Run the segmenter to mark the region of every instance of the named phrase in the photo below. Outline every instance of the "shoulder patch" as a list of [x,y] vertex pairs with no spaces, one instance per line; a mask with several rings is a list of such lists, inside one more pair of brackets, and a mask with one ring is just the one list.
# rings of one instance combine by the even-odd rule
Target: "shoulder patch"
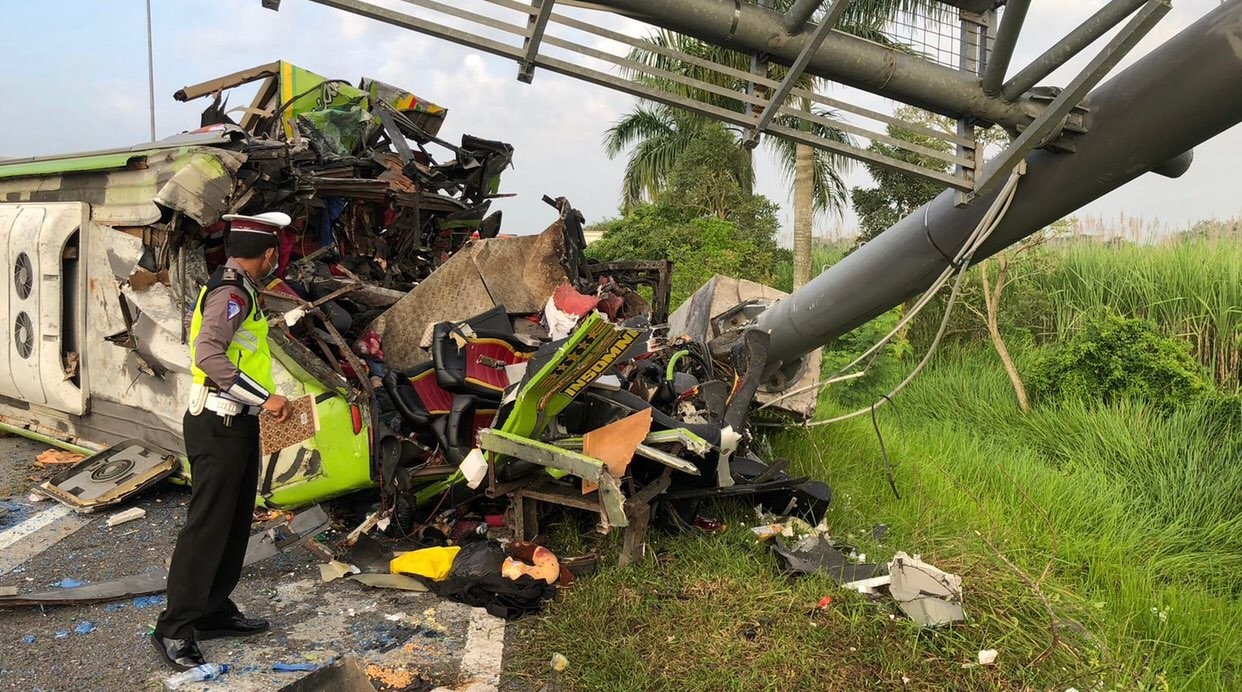
[[241,312],[244,300],[239,294],[230,292],[227,303],[226,315],[226,319],[231,320],[238,316]]

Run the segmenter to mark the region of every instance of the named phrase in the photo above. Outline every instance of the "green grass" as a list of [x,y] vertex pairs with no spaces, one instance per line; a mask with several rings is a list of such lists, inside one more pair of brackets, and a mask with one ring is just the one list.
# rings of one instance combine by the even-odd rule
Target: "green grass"
[[[734,516],[725,534],[664,537],[658,542],[661,557],[624,569],[609,568],[576,586],[538,618],[520,625],[517,651],[509,656],[507,682],[523,688],[538,689],[551,678],[569,690],[828,690],[902,687],[903,678],[919,689],[1020,689],[1038,682],[1036,671],[1025,671],[1012,651],[1040,646],[1039,638],[1012,624],[1011,615],[1036,616],[1028,603],[1011,604],[1005,592],[1017,586],[1008,574],[982,579],[988,568],[972,555],[945,565],[977,580],[970,597],[974,618],[965,626],[927,631],[903,618],[890,600],[870,602],[818,574],[790,580],[777,569],[775,559]],[[962,669],[983,648],[1006,648],[998,667]],[[570,659],[570,667],[556,679],[546,663],[558,651]],[[1072,662],[1056,651],[1045,668]],[[826,594],[834,599],[826,609],[815,607]]]
[[[875,689],[897,687],[905,675],[918,689],[1238,689],[1242,679],[1242,463],[1242,420],[1235,405],[1192,405],[1170,415],[1134,403],[1105,408],[1073,404],[1018,414],[1007,380],[991,354],[981,350],[935,363],[881,420],[902,499],[894,498],[887,484],[869,420],[777,434],[770,439],[774,455],[792,458],[797,471],[827,479],[836,493],[827,521],[834,536],[852,542],[876,561],[902,549],[963,576],[968,623],[939,630],[922,630],[900,616],[889,601],[867,602],[816,576],[789,580],[743,525],[754,521],[734,508],[728,532],[719,536],[664,536],[655,541],[663,558],[621,570],[610,566],[574,587],[542,616],[523,625],[509,681],[536,689],[548,678],[547,658],[559,651],[572,661],[560,680],[566,689],[594,690]],[[569,555],[587,549],[584,526],[572,525],[552,535]],[[983,647],[1001,651],[995,668],[961,669]],[[822,595],[833,595],[832,608],[808,616]],[[877,522],[890,527],[881,545],[869,538]],[[1054,641],[1045,598],[1058,624]]]
[[[990,354],[983,352],[937,363],[899,399],[899,416],[887,412],[884,425],[903,500],[894,499],[883,477],[877,445],[868,421],[820,428],[811,435],[786,433],[776,443],[777,452],[801,461],[801,469],[826,476],[839,492],[829,522],[838,532],[859,533],[878,520],[892,525],[891,544],[921,551],[936,564],[992,553],[974,534],[978,530],[1033,579],[1052,566],[1042,588],[1070,629],[1078,619],[1105,645],[1099,652],[1066,651],[1078,658],[1083,674],[1096,665],[1104,682],[1126,688],[1168,685],[1173,689],[1237,689],[1242,682],[1242,603],[1242,419],[1236,405],[1192,404],[1171,415],[1135,403],[1105,408],[1073,403],[1020,415],[1006,379]],[[825,457],[824,468],[806,462],[818,456],[815,445]],[[995,569],[1008,569],[993,555]]]
[[[1063,240],[1017,255],[1010,277],[1017,279],[1005,289],[1000,319],[1003,333],[1012,344],[1057,344],[1079,331],[1087,318],[1102,310],[1152,321],[1164,335],[1184,339],[1221,389],[1232,394],[1242,391],[1242,235],[1176,235],[1156,245],[1142,245],[1122,241],[1103,243],[1081,238]],[[986,344],[988,337],[981,321],[967,309],[958,309],[951,320],[945,344]],[[912,326],[912,338],[918,348],[924,349],[939,325],[945,299],[941,295]],[[963,302],[980,308],[978,272],[970,273],[964,286]]]

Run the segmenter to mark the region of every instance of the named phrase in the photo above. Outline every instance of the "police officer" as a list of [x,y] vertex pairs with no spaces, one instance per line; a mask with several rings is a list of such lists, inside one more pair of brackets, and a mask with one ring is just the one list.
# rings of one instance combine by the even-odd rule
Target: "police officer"
[[172,667],[184,670],[205,662],[197,642],[211,638],[255,635],[269,629],[269,622],[245,617],[229,597],[240,578],[255,504],[260,457],[259,415],[270,415],[282,423],[291,414],[288,400],[274,391],[266,318],[260,308],[256,287],[273,274],[278,262],[276,231],[292,222],[286,213],[272,212],[255,216],[225,215],[231,226],[225,239],[228,262],[215,272],[199,295],[189,333],[193,385],[190,406],[183,419],[185,445],[192,477],[192,493],[186,521],[178,536],[169,571],[166,610],[162,611],[151,639],[157,651]]

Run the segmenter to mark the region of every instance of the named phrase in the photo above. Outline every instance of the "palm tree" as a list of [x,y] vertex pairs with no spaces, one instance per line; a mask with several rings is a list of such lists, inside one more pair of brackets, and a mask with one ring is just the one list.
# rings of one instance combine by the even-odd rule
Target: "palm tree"
[[[616,123],[605,133],[604,146],[611,159],[633,146],[623,181],[623,207],[628,207],[653,198],[663,187],[675,161],[707,119],[666,105],[642,103]],[[781,138],[764,138],[792,187],[794,210],[794,287],[800,286],[810,279],[813,217],[817,213],[841,212],[849,198],[840,174],[852,166],[852,160],[838,154]],[[888,18],[917,13],[944,13],[945,6],[931,0],[856,0],[847,10],[842,22],[851,33],[889,43],[880,31]],[[628,57],[632,61],[744,94],[748,83],[723,73],[672,58],[656,50],[635,47]],[[751,56],[662,29],[647,40],[654,46],[667,48],[741,71],[750,71]],[[628,77],[640,83],[725,109],[742,112],[744,101],[711,91],[656,77],[638,69],[624,69]],[[780,113],[774,122],[791,129],[798,129],[832,141],[851,143],[851,138],[840,130]],[[833,111],[812,108],[808,98],[800,99],[800,110],[825,118],[833,118]],[[804,73],[795,85],[812,92],[821,80]],[[768,79],[783,80],[788,71],[782,66],[773,64],[768,67]],[[776,0],[776,10],[786,10],[793,0]],[[748,191],[753,183],[753,168],[741,186]]]
[[[710,119],[665,105],[642,103],[607,130],[604,142],[606,153],[612,158],[633,147],[623,181],[623,206],[627,207],[653,198],[663,189],[676,158]],[[852,163],[845,157],[784,139],[765,138],[780,167],[793,182],[795,286],[805,282],[809,275],[812,218],[815,212],[840,212],[849,197],[840,174]],[[629,59],[738,92],[745,90],[746,83],[717,71],[678,61],[654,50],[634,49]],[[743,70],[750,70],[750,56],[663,30],[648,40],[657,45]],[[743,101],[669,80],[656,78],[634,68],[629,75],[635,81],[730,110],[742,111]],[[774,122],[840,142],[849,142],[848,136],[836,129],[781,113]],[[738,183],[747,191],[753,188],[753,166]],[[800,88],[813,89],[815,78],[804,74],[797,84]],[[769,73],[774,80],[784,78],[784,67],[773,65]],[[816,110],[817,116],[832,117],[832,111]],[[811,112],[810,104],[804,98],[801,109]],[[745,133],[733,128],[740,138]]]
[[[628,161],[623,179],[622,203],[625,209],[645,201],[653,200],[666,186],[677,159],[704,129],[715,121],[663,104],[641,104],[607,130],[604,144],[607,155],[612,158],[635,145]],[[753,189],[753,168],[738,172],[737,183],[741,189],[748,192]]]

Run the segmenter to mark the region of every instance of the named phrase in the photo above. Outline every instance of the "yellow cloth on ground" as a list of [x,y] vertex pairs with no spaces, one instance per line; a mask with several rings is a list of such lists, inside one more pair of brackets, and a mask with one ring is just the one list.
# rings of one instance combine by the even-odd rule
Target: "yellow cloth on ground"
[[420,576],[439,582],[447,578],[455,558],[461,546],[448,546],[422,549],[404,553],[391,560],[390,565],[390,572],[394,574],[402,574]]

